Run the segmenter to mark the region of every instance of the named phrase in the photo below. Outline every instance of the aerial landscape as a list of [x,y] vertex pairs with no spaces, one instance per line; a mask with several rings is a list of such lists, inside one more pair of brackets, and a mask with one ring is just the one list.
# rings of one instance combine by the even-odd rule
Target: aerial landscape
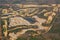
[[53,0],[49,0],[51,1],[45,0],[46,1],[42,0],[7,0],[3,1],[5,0],[0,0],[0,40],[60,40],[60,3],[59,5],[60,2],[59,2],[55,0],[56,1]]

